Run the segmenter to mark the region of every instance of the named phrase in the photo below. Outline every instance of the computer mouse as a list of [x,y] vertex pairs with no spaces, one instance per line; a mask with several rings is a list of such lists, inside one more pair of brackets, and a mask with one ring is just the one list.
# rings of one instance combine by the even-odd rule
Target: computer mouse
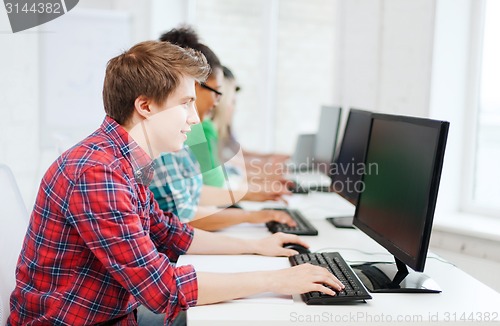
[[286,243],[282,246],[287,249],[292,249],[298,252],[299,254],[310,253],[310,250],[303,246],[299,244],[291,243]]

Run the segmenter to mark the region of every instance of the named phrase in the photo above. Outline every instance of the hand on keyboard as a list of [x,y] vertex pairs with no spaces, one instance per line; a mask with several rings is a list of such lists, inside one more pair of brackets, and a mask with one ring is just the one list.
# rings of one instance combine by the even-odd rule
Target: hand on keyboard
[[260,211],[249,212],[250,216],[249,221],[251,223],[266,223],[272,221],[288,225],[289,226],[294,227],[298,224],[286,213],[282,211],[270,210],[262,210]]
[[324,253],[308,253],[288,257],[292,266],[300,266],[305,264],[309,264],[325,268],[330,273],[345,286],[342,291],[338,291],[335,297],[324,295],[324,292],[313,291],[301,294],[306,304],[337,304],[347,302],[351,302],[364,301],[372,298],[356,275],[348,265],[341,255],[337,252],[328,252]]
[[293,219],[297,226],[291,226],[274,221],[267,222],[266,225],[272,233],[280,232],[292,234],[303,235],[308,235],[313,236],[318,235],[318,230],[297,210],[293,210],[282,208],[275,208],[271,210],[275,210],[280,211],[289,215]]
[[333,296],[338,292],[344,289],[344,285],[331,273],[325,268],[308,264],[302,264],[283,270],[275,271],[271,286],[271,291],[276,293],[285,294],[299,294],[309,292],[318,291]]

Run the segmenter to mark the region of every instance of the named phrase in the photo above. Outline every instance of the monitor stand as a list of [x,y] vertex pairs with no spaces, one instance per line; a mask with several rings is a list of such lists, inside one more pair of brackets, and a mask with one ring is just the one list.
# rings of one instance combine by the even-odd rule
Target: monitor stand
[[353,225],[353,216],[338,216],[334,217],[328,217],[325,219],[337,228],[341,228],[356,229]]
[[429,277],[423,273],[411,271],[409,273],[407,266],[395,257],[396,263],[365,263],[351,266],[359,278],[370,292],[375,293],[437,293],[441,292],[440,286]]

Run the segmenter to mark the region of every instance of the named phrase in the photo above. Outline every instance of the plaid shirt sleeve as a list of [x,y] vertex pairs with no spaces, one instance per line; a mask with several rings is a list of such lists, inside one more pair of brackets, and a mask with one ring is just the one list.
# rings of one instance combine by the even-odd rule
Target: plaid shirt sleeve
[[[185,253],[188,249],[191,243],[193,231],[193,228],[188,224],[182,224],[179,218],[170,212],[165,212],[161,210],[153,196],[151,196],[151,229],[150,236],[158,251],[162,252],[168,255],[169,259],[172,261],[177,261],[179,256]],[[180,234],[189,234],[192,236],[188,238],[177,236]]]
[[[154,223],[150,223],[152,207],[140,207],[149,200],[137,197],[152,195],[146,187],[129,180],[124,172],[104,165],[97,165],[86,170],[74,184],[68,198],[67,219],[77,230],[84,242],[113,278],[147,308],[158,313],[166,313],[168,320],[176,316],[178,312],[196,304],[197,294],[197,281],[196,274],[192,266],[173,267],[167,256],[158,251],[154,242],[165,244],[161,249],[174,248],[175,254],[183,253],[189,246],[192,240],[192,230],[177,223],[175,218],[164,219],[158,214],[153,214]],[[89,281],[86,286],[94,290],[103,284]],[[144,191],[138,191],[133,187],[144,187]],[[152,224],[154,230],[149,230]],[[163,230],[163,236],[158,235]]]
[[153,179],[150,188],[163,211],[170,212],[179,217],[182,222],[186,223],[192,220],[196,213],[199,202],[202,184],[202,176],[196,159],[189,149],[187,148],[175,153],[163,153],[155,162],[155,170]]

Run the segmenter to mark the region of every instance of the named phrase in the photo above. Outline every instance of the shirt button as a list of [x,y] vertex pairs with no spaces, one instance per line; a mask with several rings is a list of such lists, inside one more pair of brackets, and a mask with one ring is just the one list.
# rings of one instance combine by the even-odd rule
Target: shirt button
[[137,177],[141,177],[142,175],[142,171],[139,170],[135,172],[135,176]]

